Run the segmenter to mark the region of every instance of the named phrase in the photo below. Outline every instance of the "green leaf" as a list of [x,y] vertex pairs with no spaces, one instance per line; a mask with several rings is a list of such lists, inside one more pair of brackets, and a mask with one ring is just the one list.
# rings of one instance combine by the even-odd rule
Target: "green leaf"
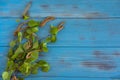
[[26,40],[27,39],[31,39],[31,35],[30,34],[26,34],[28,35],[25,35]]
[[6,71],[7,70],[15,70],[15,65],[13,61],[12,60],[8,60],[7,63]]
[[41,43],[40,44],[41,49],[43,47],[47,47],[47,43],[46,42],[43,42]]
[[58,28],[53,26],[51,26],[50,32],[52,35],[56,35],[58,32]]
[[32,75],[33,74],[37,74],[38,72],[39,67],[33,67],[31,70]]
[[48,64],[45,60],[41,60],[39,61],[38,62],[40,68],[41,66],[41,70],[44,72],[48,72],[50,68],[49,62]]
[[26,58],[26,62],[30,62],[28,63],[33,62],[38,59],[39,55],[39,52],[36,50],[32,51],[31,52],[31,57],[27,59]]
[[46,39],[47,44],[49,42],[54,42],[52,43],[56,42],[57,38],[56,39],[56,35],[52,35],[47,38]]
[[11,74],[12,76],[13,71],[9,71],[8,73],[8,71],[4,71],[2,74],[2,79],[5,80],[10,80]]
[[50,36],[46,38],[46,42],[48,43],[51,42],[51,37]]
[[23,38],[30,39],[30,34],[27,33],[27,29],[26,29],[23,35],[25,37]]
[[42,70],[40,71],[47,72],[50,70],[50,66],[49,65],[40,69]]
[[32,30],[31,31],[35,33],[36,32],[38,32],[38,27],[34,27],[30,29]]
[[20,62],[20,61],[24,59],[26,54],[24,51],[23,53],[19,54],[18,55],[16,58],[16,60]]
[[39,47],[39,43],[38,40],[35,40],[34,44],[33,42],[33,47],[31,48],[36,49]]
[[31,48],[32,44],[33,43],[29,40],[23,44],[23,48],[25,51]]
[[39,60],[37,63],[39,67],[43,67],[44,64],[46,64],[48,63],[44,60]]
[[16,44],[16,40],[14,40],[10,42],[10,47],[14,47]]
[[18,63],[14,63],[14,61],[10,60],[8,60],[7,63],[6,71],[15,71],[18,66]]
[[24,80],[24,78],[20,77],[18,77],[18,80]]
[[29,34],[31,34],[37,32],[38,32],[38,27],[32,27],[34,28],[30,28],[25,31]]
[[22,32],[18,32],[18,41],[21,42],[22,38]]
[[9,74],[7,71],[4,71],[2,74],[2,79],[4,80],[8,80],[10,75]]
[[38,64],[37,65],[36,63],[32,65],[31,70],[32,75],[33,74],[37,74],[38,72],[39,67]]
[[46,42],[42,42],[40,46],[43,52],[48,52],[47,43]]
[[33,33],[31,29],[32,28],[30,28],[25,31],[29,34],[32,34]]
[[46,41],[45,43],[44,41],[42,44],[43,47],[46,47],[47,45]]
[[29,19],[30,17],[26,15],[24,15],[23,18],[25,20]]
[[10,48],[8,54],[8,58],[11,59],[11,58],[14,53],[12,48]]
[[27,76],[27,75],[31,74],[30,73],[31,64],[26,62],[24,62],[19,68],[19,70],[22,74]]
[[28,23],[28,26],[31,27],[38,27],[40,23],[40,22],[34,20],[30,20]]
[[56,39],[56,35],[52,35],[51,38],[51,42],[56,42],[57,38]]
[[47,47],[47,41],[46,43],[45,41],[41,43],[42,45],[42,47]]
[[44,47],[42,48],[43,52],[48,52],[48,48],[46,47]]
[[48,72],[50,69],[50,65],[47,63],[43,65],[42,66],[41,70],[44,72]]
[[32,41],[35,41],[36,38],[33,34],[32,37]]
[[13,61],[19,54],[22,54],[24,52],[22,46],[23,45],[19,45],[19,46],[16,50],[13,56],[12,57]]
[[26,42],[23,44],[23,48],[25,51],[29,49],[30,45],[29,47],[29,42]]

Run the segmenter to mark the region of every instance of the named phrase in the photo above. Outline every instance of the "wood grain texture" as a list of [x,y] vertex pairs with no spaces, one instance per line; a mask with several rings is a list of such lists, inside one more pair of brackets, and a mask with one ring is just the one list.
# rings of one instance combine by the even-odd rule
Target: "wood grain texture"
[[[49,22],[44,28],[40,28],[40,32],[38,33],[40,36],[42,38],[47,36],[49,31],[50,25],[51,24],[57,25],[59,22],[64,21],[65,21],[65,27],[58,35],[58,41],[54,44],[48,44],[51,46],[68,46],[91,47],[120,47],[120,29],[120,19],[94,19],[90,20],[86,19],[56,19],[56,20]],[[8,45],[11,39],[12,41],[13,35],[14,34],[12,34],[17,27],[18,23],[16,22],[16,18],[14,19],[6,19],[0,18],[0,26],[1,24],[0,31],[0,46],[8,46]],[[36,20],[41,20],[44,18],[40,18]]]
[[[41,71],[38,72],[40,73],[36,75],[32,75],[29,77],[40,77],[44,76],[51,77],[55,76],[58,77],[77,77],[87,77],[94,78],[92,77],[99,78],[108,78],[112,77],[119,76],[120,66],[119,59],[120,61],[120,48],[109,48],[111,49],[103,48],[74,48],[54,47],[49,47],[49,52],[47,53],[42,53],[40,59],[47,60],[51,65],[51,70],[47,73],[41,73]],[[0,50],[0,61],[3,61],[0,64],[0,75],[4,69],[4,66],[7,59],[6,56],[8,49],[8,47],[1,47]]]
[[[65,79],[63,80],[102,80],[100,79],[105,80],[117,80],[118,79],[119,80],[119,78],[114,78],[116,79],[112,78],[72,78],[74,77],[70,78],[60,77],[40,77],[36,78],[34,77],[30,77],[32,78],[27,78],[24,80],[41,80],[39,79],[44,80],[59,80],[57,79],[61,80]],[[1,79],[1,78],[0,77],[0,79]]]
[[[30,13],[31,17],[45,17],[50,15],[51,17],[51,15],[56,17],[65,18],[113,18],[120,17],[120,9],[117,7],[120,7],[120,0],[73,0],[75,1],[71,0],[50,0],[52,1],[46,0],[33,0],[33,4],[30,10]],[[0,6],[0,17],[20,17],[22,12],[23,12],[24,8],[27,2],[28,4],[29,0],[20,0],[22,1],[16,0],[12,1],[10,0],[8,1],[4,0],[0,0],[1,5]]]
[[[51,65],[51,69],[49,73],[44,73],[40,71],[39,74],[31,76],[26,78],[26,80],[120,80],[120,62],[119,64],[120,58],[120,8],[119,10],[120,4],[120,0],[33,0],[33,3],[31,8],[30,9],[30,15],[33,19],[40,20],[47,16],[54,16],[57,18],[55,21],[51,21],[51,24],[57,25],[60,21],[65,21],[65,28],[58,35],[58,41],[54,44],[50,44],[48,45],[49,49],[49,53],[42,53],[40,59],[44,59],[48,61]],[[7,59],[6,57],[9,47],[9,43],[13,38],[13,31],[17,28],[18,22],[17,24],[16,19],[19,19],[26,5],[30,0],[0,0],[0,74],[2,74],[2,72],[5,68],[5,64]],[[39,34],[41,38],[43,38],[48,35],[48,32],[50,23],[49,23],[43,28],[41,28]]]

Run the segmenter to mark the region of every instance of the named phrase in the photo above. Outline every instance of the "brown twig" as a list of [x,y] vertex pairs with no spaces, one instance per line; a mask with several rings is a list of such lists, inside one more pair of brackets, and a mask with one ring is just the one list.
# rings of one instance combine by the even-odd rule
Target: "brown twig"
[[63,24],[64,26],[64,22],[61,22],[58,26],[58,31],[62,30],[64,28]]
[[[64,26],[64,22],[60,22],[62,23],[59,23],[57,27],[58,29],[58,31],[60,31],[64,28],[63,24]],[[50,35],[47,36],[41,39],[42,40],[46,39],[46,37],[52,36]]]
[[22,30],[22,27],[25,23],[26,25],[26,22],[22,22],[24,23],[19,24],[17,28],[14,33],[14,35],[15,37],[18,33],[19,32]]
[[41,39],[34,33],[33,32],[33,36],[34,36],[39,40]]
[[32,47],[32,43],[31,40],[28,40],[28,42],[26,46],[26,49],[30,49],[28,48]]
[[29,59],[31,56],[32,52],[30,52],[26,55],[26,59]]
[[31,0],[27,5],[22,15],[23,19],[24,17],[24,16],[28,15],[28,11],[31,6],[32,2]]
[[55,19],[53,16],[49,16],[43,20],[40,24],[40,27],[42,27],[48,22]]
[[16,76],[14,75],[12,78],[12,80],[18,80]]

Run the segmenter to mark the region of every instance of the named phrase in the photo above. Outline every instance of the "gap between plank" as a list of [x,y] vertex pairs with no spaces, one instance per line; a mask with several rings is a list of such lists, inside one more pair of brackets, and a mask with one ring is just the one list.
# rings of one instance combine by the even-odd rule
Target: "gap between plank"
[[[102,17],[94,18],[90,18],[78,17],[56,17],[56,19],[109,19],[107,20],[112,19],[120,19],[120,17]],[[0,19],[18,19],[19,18],[20,19],[22,17],[0,17]],[[30,17],[32,18],[36,18],[37,19],[42,18],[46,18],[44,17]]]

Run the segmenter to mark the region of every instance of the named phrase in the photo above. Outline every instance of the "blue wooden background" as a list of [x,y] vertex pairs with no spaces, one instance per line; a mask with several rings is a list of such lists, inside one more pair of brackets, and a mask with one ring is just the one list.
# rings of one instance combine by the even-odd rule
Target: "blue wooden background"
[[[120,80],[120,0],[33,0],[33,3],[31,8],[30,9],[30,13],[31,17],[38,20],[42,20],[44,17],[49,16],[55,16],[56,20],[50,22],[56,25],[61,21],[65,21],[65,28],[59,34],[57,43],[53,44],[49,44],[49,53],[43,53],[43,56],[40,58],[47,60],[51,65],[51,69],[48,73],[44,73],[40,71],[39,70],[39,74],[30,76],[31,77],[26,78],[26,80]],[[17,24],[16,19],[19,19],[26,5],[29,1],[30,0],[0,0],[0,75],[1,75],[5,68],[6,59],[6,55],[8,51],[9,47],[9,42],[12,40],[13,36],[13,31],[17,28],[18,22]],[[48,27],[50,24],[49,22],[45,27],[40,30],[39,34],[41,34],[41,37],[47,35]]]

